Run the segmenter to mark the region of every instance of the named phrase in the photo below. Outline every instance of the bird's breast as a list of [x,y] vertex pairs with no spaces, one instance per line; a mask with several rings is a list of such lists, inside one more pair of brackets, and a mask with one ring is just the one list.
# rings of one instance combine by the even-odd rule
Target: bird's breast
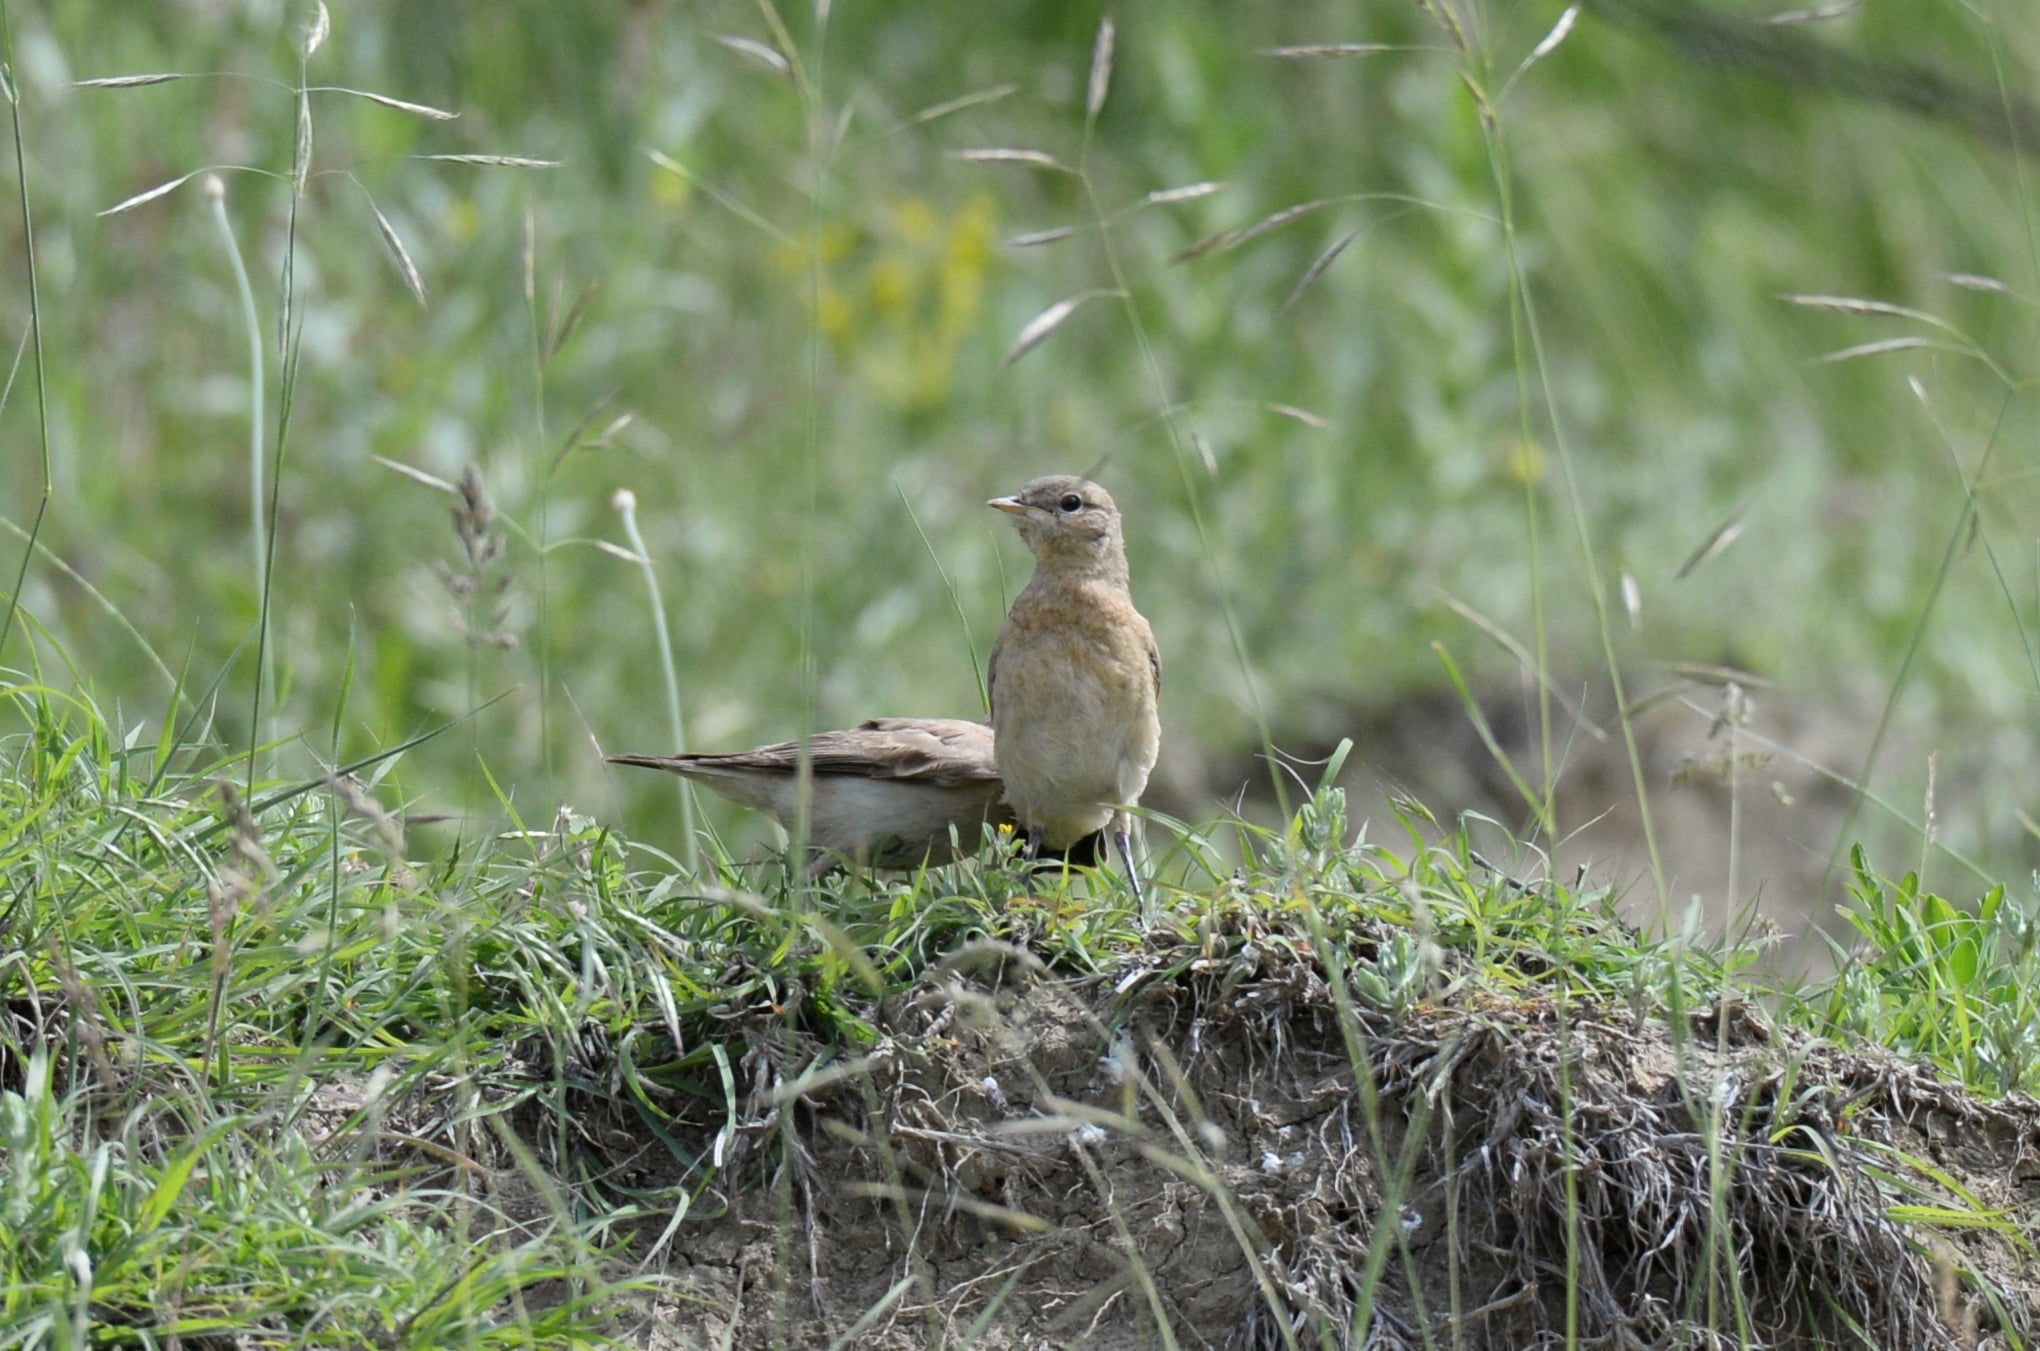
[[1023,824],[1047,825],[1051,845],[1064,842],[1059,836],[1102,828],[1114,808],[1138,801],[1159,749],[1159,723],[1148,627],[1120,592],[1112,605],[1079,595],[1046,598],[1065,602],[1015,606],[998,646],[993,718],[995,755],[1010,801]]

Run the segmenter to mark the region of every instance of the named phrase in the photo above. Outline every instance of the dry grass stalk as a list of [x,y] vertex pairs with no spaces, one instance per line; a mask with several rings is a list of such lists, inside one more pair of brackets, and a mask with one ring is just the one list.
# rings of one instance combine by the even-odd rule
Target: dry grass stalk
[[[464,571],[435,559],[434,572],[458,606],[453,624],[472,647],[507,648],[516,646],[516,637],[502,627],[508,616],[507,593],[511,578],[507,571],[490,572],[503,556],[503,541],[495,529],[496,507],[487,494],[480,471],[473,463],[467,466],[456,489],[451,520],[465,560]],[[486,620],[481,619],[486,606]]]

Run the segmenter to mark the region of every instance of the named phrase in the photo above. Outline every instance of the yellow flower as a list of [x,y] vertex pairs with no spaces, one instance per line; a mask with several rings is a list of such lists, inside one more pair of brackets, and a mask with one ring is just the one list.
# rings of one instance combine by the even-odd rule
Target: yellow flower
[[987,194],[975,195],[960,212],[945,247],[938,277],[942,331],[960,337],[975,323],[981,306],[984,279],[988,268],[996,222],[993,201]]
[[658,206],[674,209],[684,206],[692,196],[692,185],[690,181],[678,175],[670,173],[662,173],[650,178],[653,200]]
[[817,231],[781,240],[772,250],[771,261],[775,271],[787,276],[799,276],[815,264],[827,268],[846,260],[860,241],[860,233],[853,226],[837,223],[822,225]]
[[894,200],[862,224],[826,224],[813,238],[786,242],[773,249],[772,264],[782,275],[799,276],[819,266],[821,276],[800,291],[819,333],[854,362],[872,390],[888,404],[915,410],[944,400],[953,382],[957,350],[981,317],[986,279],[996,250],[997,206],[990,194],[976,194],[946,218],[932,202],[914,195]]
[[833,340],[843,339],[849,333],[854,313],[849,301],[840,289],[824,281],[817,289],[814,300],[817,329],[824,336]]
[[894,254],[882,256],[873,262],[866,272],[866,290],[873,309],[881,315],[894,314],[909,309],[920,286],[918,271],[909,258]]
[[936,241],[941,235],[941,222],[938,215],[926,200],[919,197],[906,197],[894,204],[891,211],[893,227],[900,239],[912,246]]
[[472,200],[464,197],[455,200],[447,214],[444,228],[451,241],[458,243],[469,243],[475,238],[479,223],[479,214]]
[[981,193],[973,196],[958,214],[955,225],[948,238],[945,256],[945,268],[982,274],[991,255],[996,223],[995,200],[988,194]]
[[1504,451],[1506,472],[1511,479],[1522,484],[1532,484],[1543,480],[1548,466],[1548,455],[1542,444],[1530,438],[1512,442]]

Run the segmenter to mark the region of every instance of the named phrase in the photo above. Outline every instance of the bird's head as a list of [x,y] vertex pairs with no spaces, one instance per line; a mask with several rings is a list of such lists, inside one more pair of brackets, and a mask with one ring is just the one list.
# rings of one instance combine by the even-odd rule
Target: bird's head
[[1013,516],[1017,530],[1039,563],[1049,566],[1111,572],[1123,577],[1125,567],[1120,514],[1110,494],[1094,482],[1073,475],[1051,475],[1032,480],[1012,495],[991,499],[986,505]]

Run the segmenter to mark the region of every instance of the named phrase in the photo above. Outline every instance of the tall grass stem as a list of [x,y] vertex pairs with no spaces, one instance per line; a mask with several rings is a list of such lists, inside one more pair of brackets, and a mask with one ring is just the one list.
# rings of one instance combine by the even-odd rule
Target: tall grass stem
[[255,746],[263,740],[259,733],[264,692],[273,688],[273,656],[266,641],[268,570],[263,462],[265,377],[262,350],[263,337],[253,290],[224,201],[225,184],[217,174],[207,174],[203,184],[236,285],[249,342],[249,471],[254,590],[258,605],[258,646],[261,652],[250,737],[250,793],[253,789]]
[[34,233],[30,203],[19,90],[14,76],[11,13],[4,0],[0,0],[0,93],[9,105],[29,306],[29,323],[33,341],[42,491],[14,581],[8,592],[5,619],[0,621],[0,655],[4,653],[14,623],[25,579],[54,493],[54,483],[45,364]]
[[[638,559],[646,581],[657,646],[665,686],[673,753],[684,753],[686,742],[675,659],[656,571],[635,519],[636,497],[629,489],[619,489],[612,498],[612,505],[619,514],[629,546]],[[690,877],[698,877],[700,868],[699,849],[696,837],[696,815],[692,787],[684,778],[679,781],[683,837],[682,860]]]
[[[537,584],[537,640],[534,645],[539,686],[538,697],[540,756],[549,779],[553,768],[553,748],[550,721],[551,665],[550,661],[551,631],[549,560],[550,492],[553,474],[561,461],[554,460],[551,467],[537,475],[535,512]],[[521,285],[529,342],[533,447],[542,458],[548,445],[546,395],[547,338],[542,330],[536,298],[536,256],[537,246],[535,213],[528,204],[523,216],[523,244],[521,260]]]

